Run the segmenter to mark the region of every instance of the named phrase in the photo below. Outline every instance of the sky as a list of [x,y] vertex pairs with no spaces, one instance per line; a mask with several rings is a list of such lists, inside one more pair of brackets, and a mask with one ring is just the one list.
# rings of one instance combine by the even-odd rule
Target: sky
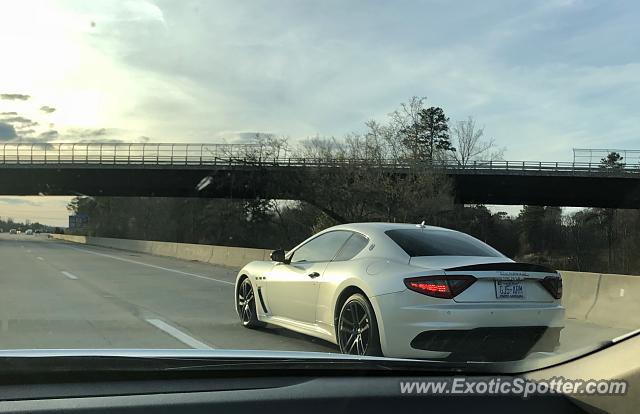
[[[498,146],[506,148],[505,160],[572,161],[572,147],[640,149],[640,123],[636,122],[640,97],[640,6],[639,2],[559,0],[541,1],[384,1],[372,0],[157,1],[139,0],[115,1],[0,0],[0,54],[0,142],[77,142],[115,140],[130,142],[238,142],[257,132],[288,136],[293,141],[311,136],[340,136],[362,130],[366,120],[381,120],[412,96],[427,96],[427,104],[442,107],[453,122],[473,116]],[[60,221],[66,214],[59,201],[42,198],[42,210],[55,206]],[[6,203],[0,202],[0,216],[8,216]]]

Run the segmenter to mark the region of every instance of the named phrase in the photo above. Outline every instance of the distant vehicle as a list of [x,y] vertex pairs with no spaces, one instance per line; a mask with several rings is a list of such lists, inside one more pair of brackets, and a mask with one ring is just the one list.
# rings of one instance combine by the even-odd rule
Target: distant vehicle
[[15,229],[10,229],[9,232],[9,234],[17,234],[17,230]]
[[32,235],[34,234],[32,229],[28,229],[25,231],[25,235]]
[[17,234],[22,234],[22,231],[21,230],[17,230]]
[[35,230],[35,234],[37,235],[41,233],[41,231],[39,230]]

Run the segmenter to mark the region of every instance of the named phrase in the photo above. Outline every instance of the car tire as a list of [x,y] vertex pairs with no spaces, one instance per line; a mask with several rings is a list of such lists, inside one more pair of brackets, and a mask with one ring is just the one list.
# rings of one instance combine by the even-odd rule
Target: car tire
[[382,356],[378,327],[374,311],[370,303],[366,297],[359,292],[350,296],[343,304],[338,315],[337,326],[337,333],[338,343],[341,353],[345,354],[375,356]]
[[242,324],[244,327],[252,329],[263,327],[266,324],[258,320],[256,305],[255,292],[251,283],[250,279],[247,277],[241,281],[236,293],[236,309]]

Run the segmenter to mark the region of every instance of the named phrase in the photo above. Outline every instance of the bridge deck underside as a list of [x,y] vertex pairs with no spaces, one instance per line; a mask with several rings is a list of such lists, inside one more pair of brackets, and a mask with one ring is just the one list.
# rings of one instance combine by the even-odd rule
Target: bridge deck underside
[[[305,199],[308,187],[313,185],[307,169],[290,167],[269,168],[189,167],[167,167],[155,166],[151,168],[129,167],[108,168],[100,166],[55,167],[50,165],[41,167],[4,166],[0,170],[0,195],[64,195],[184,197]],[[454,181],[454,194],[456,202],[473,204],[541,205],[620,208],[640,208],[640,175],[576,174],[540,172],[521,172],[507,171],[499,173],[454,171],[448,173]]]

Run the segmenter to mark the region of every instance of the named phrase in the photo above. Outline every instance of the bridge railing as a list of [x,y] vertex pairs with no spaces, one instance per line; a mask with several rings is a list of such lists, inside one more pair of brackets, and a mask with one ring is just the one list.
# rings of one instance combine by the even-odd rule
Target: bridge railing
[[198,165],[222,159],[245,159],[261,153],[261,146],[250,144],[195,144],[109,143],[53,143],[31,144],[12,143],[0,145],[0,164],[90,164],[107,165],[112,164],[181,165]]
[[243,166],[316,167],[337,167],[353,165],[372,165],[392,169],[403,170],[428,166],[445,169],[449,172],[456,173],[501,171],[522,172],[530,171],[545,172],[615,174],[640,174],[640,164],[636,165],[627,164],[619,168],[604,168],[600,163],[582,162],[505,161],[472,161],[463,165],[454,160],[449,160],[430,162],[401,162],[397,160],[378,160],[374,162],[364,159],[286,157],[258,144],[181,144],[159,143],[53,143],[31,144],[12,143],[0,145],[0,165],[32,165],[51,164],[64,165],[68,164],[89,165],[147,165],[170,166]]

